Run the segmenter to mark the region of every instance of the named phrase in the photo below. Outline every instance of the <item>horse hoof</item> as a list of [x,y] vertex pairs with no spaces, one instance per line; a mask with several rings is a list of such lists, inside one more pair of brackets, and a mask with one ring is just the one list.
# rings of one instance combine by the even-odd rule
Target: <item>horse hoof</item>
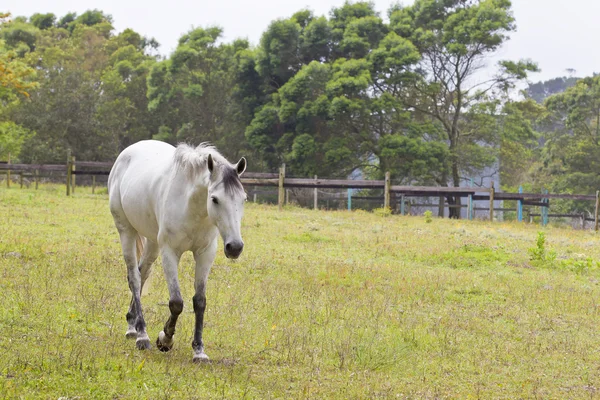
[[157,339],[156,344],[158,349],[163,352],[167,352],[172,349],[174,340],[171,337],[170,344],[169,342],[166,338],[164,331],[161,331]]
[[151,347],[149,338],[146,336],[147,337],[139,338],[136,341],[136,346],[138,350],[146,350],[151,348],[149,347]]
[[199,352],[201,353],[195,353],[193,357],[193,362],[196,363],[208,363],[210,360],[208,356],[203,352]]
[[133,339],[137,338],[137,333],[135,329],[128,329],[125,335],[126,338],[129,339]]

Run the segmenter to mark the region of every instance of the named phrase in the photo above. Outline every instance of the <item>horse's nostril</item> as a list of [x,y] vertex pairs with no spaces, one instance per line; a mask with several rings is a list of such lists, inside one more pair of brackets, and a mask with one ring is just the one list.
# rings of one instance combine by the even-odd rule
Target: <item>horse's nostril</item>
[[243,242],[239,242],[233,241],[231,242],[226,244],[225,246],[225,250],[226,254],[231,255],[237,258],[242,251],[243,247]]

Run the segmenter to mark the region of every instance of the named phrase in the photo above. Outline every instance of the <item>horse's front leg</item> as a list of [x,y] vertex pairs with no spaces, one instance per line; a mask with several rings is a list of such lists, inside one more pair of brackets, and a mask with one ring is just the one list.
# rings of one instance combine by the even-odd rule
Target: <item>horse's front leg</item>
[[161,249],[161,254],[164,272],[168,287],[170,297],[169,304],[170,316],[165,325],[163,331],[160,332],[156,342],[158,349],[165,352],[170,350],[173,346],[173,338],[175,331],[177,320],[183,309],[183,300],[180,291],[178,279],[178,266],[181,254],[166,246]]
[[204,346],[202,338],[204,314],[206,307],[206,284],[211,267],[214,261],[217,249],[217,238],[205,249],[194,253],[196,265],[195,272],[195,294],[193,297],[193,304],[195,316],[195,324],[194,337],[192,345],[194,351],[193,362],[199,362],[209,361],[209,358],[204,351]]

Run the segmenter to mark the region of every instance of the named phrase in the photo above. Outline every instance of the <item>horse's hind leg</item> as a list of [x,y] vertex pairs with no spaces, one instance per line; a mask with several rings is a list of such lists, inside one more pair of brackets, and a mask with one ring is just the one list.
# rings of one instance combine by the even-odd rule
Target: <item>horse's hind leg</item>
[[145,242],[142,255],[139,266],[140,271],[141,275],[141,280],[142,292],[143,292],[148,278],[149,278],[152,268],[153,263],[157,260],[159,252],[158,244],[150,240],[146,239]]
[[160,332],[156,344],[160,351],[169,351],[173,345],[173,338],[178,317],[182,313],[184,303],[180,291],[178,279],[178,266],[181,255],[176,252],[167,246],[161,247],[161,254],[164,272],[168,287],[170,297],[169,300],[169,309],[171,314],[164,326],[164,330]]
[[[145,239],[142,252],[138,267],[141,277],[141,290],[143,290],[145,284],[150,274],[152,265],[158,256],[158,245],[153,241]],[[128,324],[128,328],[126,334],[126,338],[137,338],[137,333],[135,325],[136,315],[134,305],[134,296],[132,296],[129,310],[126,316]]]
[[137,264],[136,249],[136,240],[138,236],[136,231],[118,226],[124,258],[127,266],[129,286],[132,294],[132,302],[130,310],[127,314],[128,325],[135,327],[137,335],[136,344],[137,348],[141,350],[150,348],[150,342],[146,330],[146,324],[143,317],[140,295],[141,295],[141,274]]

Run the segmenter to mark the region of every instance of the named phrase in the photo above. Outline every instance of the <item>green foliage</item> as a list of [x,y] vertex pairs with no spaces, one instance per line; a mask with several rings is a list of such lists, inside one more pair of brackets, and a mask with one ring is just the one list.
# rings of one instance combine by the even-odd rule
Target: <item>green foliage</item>
[[556,259],[557,255],[555,251],[551,251],[547,250],[546,245],[546,237],[545,233],[540,231],[537,235],[536,246],[527,250],[530,256],[530,260],[538,263],[542,265],[552,265]]
[[432,221],[432,211],[428,210],[427,209],[424,213],[425,221],[427,223],[431,223]]
[[436,142],[428,142],[420,138],[412,138],[408,136],[397,134],[384,136],[379,142],[380,150],[380,160],[385,170],[393,171],[393,177],[399,180],[404,177],[408,177],[413,181],[419,182],[423,184],[433,185],[440,181],[440,177],[447,168],[449,157],[448,147],[444,143]]
[[283,85],[299,71],[302,66],[299,55],[300,39],[302,28],[293,18],[286,20],[277,20],[271,23],[266,32],[262,35],[259,50],[257,57],[257,69],[262,78],[266,81],[268,86],[273,90]]
[[[140,35],[128,29],[119,35],[111,35],[110,17],[97,10],[84,13],[79,17],[71,15],[60,20],[56,28],[48,25],[52,15],[36,15],[31,18],[32,24],[26,24],[22,31],[35,32],[35,41],[24,58],[12,61],[35,67],[39,81],[34,90],[29,89],[29,100],[5,109],[4,117],[27,130],[38,134],[28,136],[22,144],[21,158],[27,162],[52,162],[63,161],[69,148],[79,159],[96,160],[113,160],[121,149],[136,141],[149,138],[157,131],[156,119],[149,114],[146,93],[146,77],[154,59],[145,53],[145,46]],[[0,32],[1,37],[15,38],[15,22],[2,25]],[[19,36],[21,43],[28,42],[27,37]],[[66,31],[61,24],[68,24]],[[34,20],[41,29],[33,25]]]
[[598,261],[594,261],[591,257],[586,257],[582,258],[571,258],[564,260],[560,260],[560,268],[564,270],[571,271],[579,275],[583,275],[590,274],[594,273],[600,269],[600,264]]
[[10,49],[16,50],[21,56],[30,51],[34,51],[35,49],[39,33],[39,28],[25,22],[13,21],[14,22],[3,23],[0,32],[0,36],[4,41],[6,46]]
[[198,143],[204,141],[209,141],[219,147],[224,154],[231,158],[238,158],[248,147],[243,137],[249,118],[240,111],[253,112],[257,99],[247,98],[252,95],[249,91],[255,88],[250,81],[237,84],[236,78],[252,78],[253,74],[249,69],[255,66],[248,61],[249,50],[247,41],[237,41],[232,44],[216,44],[223,32],[219,27],[193,29],[181,37],[177,48],[170,59],[162,61],[152,66],[147,82],[147,91],[150,113],[157,116],[161,126],[168,127],[173,134],[169,139],[163,135],[166,131],[162,130],[161,137],[172,143],[185,141]]
[[24,142],[34,135],[33,133],[9,120],[8,122],[0,122],[0,160],[7,160],[10,153],[12,160],[18,159]]
[[45,14],[35,13],[30,18],[30,23],[40,30],[50,29],[55,25],[56,17],[54,14],[50,13]]
[[70,12],[72,13],[70,13],[65,14],[59,21],[58,20],[57,27],[65,29],[69,29],[72,25],[71,25],[75,20],[78,14]]
[[509,102],[504,105],[503,110],[501,138],[500,159],[501,168],[500,176],[503,189],[507,191],[516,191],[519,186],[524,185],[529,187],[528,192],[533,191],[538,192],[544,185],[548,186],[550,182],[539,174],[540,170],[541,148],[539,144],[542,134],[539,130],[543,129],[539,122],[547,113],[546,109],[531,99],[519,102]]
[[37,87],[38,83],[35,80],[36,77],[35,70],[17,58],[14,51],[9,51],[1,45],[3,44],[0,40],[0,105],[5,106],[18,103],[19,99],[29,97],[29,91]]
[[590,193],[600,186],[600,179],[597,172],[600,165],[600,121],[598,117],[600,110],[600,77],[596,76],[579,80],[575,85],[562,92],[546,99],[545,105],[549,112],[543,122],[547,133],[543,153],[545,165],[551,166],[552,179],[551,184],[554,190],[563,191],[568,190],[581,193]]
[[85,12],[79,16],[75,18],[75,22],[78,23],[89,26],[91,26],[107,22],[112,24],[112,16],[105,14],[99,10],[95,9],[93,10],[89,10]]

